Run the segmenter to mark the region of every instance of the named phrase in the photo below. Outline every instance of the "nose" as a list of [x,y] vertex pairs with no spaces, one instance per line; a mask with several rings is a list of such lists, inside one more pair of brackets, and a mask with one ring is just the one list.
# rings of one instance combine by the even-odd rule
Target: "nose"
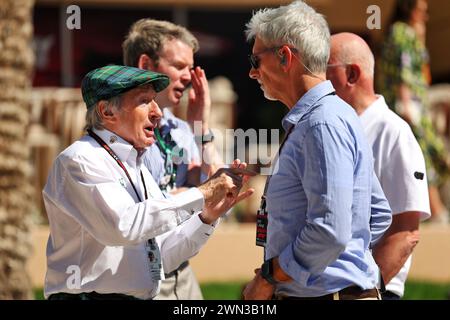
[[150,120],[154,123],[158,122],[162,117],[162,115],[163,115],[161,110],[157,103],[153,100],[150,104],[149,115]]
[[186,85],[191,82],[191,72],[189,68],[187,67],[182,70],[181,78],[180,76],[180,78],[183,84]]
[[258,71],[252,67],[251,68],[249,72],[249,77],[252,79],[257,79],[257,77]]

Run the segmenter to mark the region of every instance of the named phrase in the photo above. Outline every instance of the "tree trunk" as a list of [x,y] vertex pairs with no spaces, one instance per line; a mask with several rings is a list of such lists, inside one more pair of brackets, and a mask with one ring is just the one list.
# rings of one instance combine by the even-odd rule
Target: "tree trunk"
[[0,0],[0,7],[0,173],[0,299],[32,299],[31,283],[25,267],[27,258],[31,255],[31,243],[29,237],[31,222],[30,212],[32,201],[32,190],[30,180],[29,147],[26,140],[30,109],[31,78],[34,59],[31,44],[33,34],[32,23],[32,11],[34,0]]

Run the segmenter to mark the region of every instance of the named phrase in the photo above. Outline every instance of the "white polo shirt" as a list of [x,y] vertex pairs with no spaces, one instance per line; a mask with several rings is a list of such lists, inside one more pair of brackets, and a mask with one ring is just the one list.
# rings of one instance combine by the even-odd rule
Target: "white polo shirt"
[[[377,100],[366,109],[360,117],[367,138],[373,149],[374,163],[374,170],[380,182],[382,188],[391,207],[393,215],[410,211],[416,211],[421,212],[421,221],[430,217],[429,198],[425,163],[422,151],[408,124],[386,106],[384,97],[378,96]],[[411,263],[411,255],[405,264],[396,276],[386,285],[386,289],[403,297],[404,286]]]
[[[202,223],[198,215],[204,204],[203,196],[198,189],[192,188],[169,199],[165,199],[158,186],[147,169],[142,164],[142,156],[130,144],[107,130],[94,130],[109,146],[117,155],[128,171],[141,199],[145,199],[144,185],[139,175],[142,170],[149,200],[140,202],[127,177],[116,161],[91,136],[85,136],[67,148],[56,158],[43,191],[43,195],[50,226],[50,235],[47,246],[47,269],[44,292],[46,297],[56,292],[77,293],[95,291],[99,293],[121,293],[144,299],[152,298],[158,293],[160,281],[152,280],[146,245],[147,240],[155,238],[160,248],[164,272],[169,272],[197,253],[213,232],[214,227]],[[193,213],[192,217],[186,220]]]

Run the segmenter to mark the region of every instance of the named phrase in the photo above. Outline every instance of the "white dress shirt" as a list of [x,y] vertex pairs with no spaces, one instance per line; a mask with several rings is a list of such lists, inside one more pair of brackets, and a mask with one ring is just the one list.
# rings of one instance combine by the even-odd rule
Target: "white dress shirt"
[[[421,212],[421,220],[428,219],[431,215],[430,210],[425,163],[422,151],[408,124],[391,110],[387,106],[384,97],[379,95],[377,100],[368,107],[360,117],[367,138],[372,147],[374,158],[374,170],[391,207],[393,215],[411,211]],[[398,274],[386,285],[386,289],[398,295],[403,296],[405,283],[411,264],[411,255]]]
[[[164,273],[170,272],[184,261],[195,255],[213,232],[214,227],[202,223],[198,215],[204,204],[203,196],[198,189],[192,188],[169,199],[165,199],[158,186],[147,169],[142,164],[142,155],[128,143],[110,131],[104,130],[93,130],[96,134],[104,140],[124,164],[141,199],[145,199],[144,190],[147,190],[148,200],[140,202],[124,171],[107,151],[100,146],[93,138],[87,135],[71,145],[57,157],[50,172],[43,194],[50,226],[50,234],[47,246],[47,269],[44,292],[45,296],[60,292],[75,293],[95,291],[99,293],[121,293],[144,299],[153,298],[159,291],[159,281],[152,280],[149,269],[150,265],[145,247],[147,240],[155,237],[160,249]],[[140,174],[141,170],[145,181],[145,189]]]

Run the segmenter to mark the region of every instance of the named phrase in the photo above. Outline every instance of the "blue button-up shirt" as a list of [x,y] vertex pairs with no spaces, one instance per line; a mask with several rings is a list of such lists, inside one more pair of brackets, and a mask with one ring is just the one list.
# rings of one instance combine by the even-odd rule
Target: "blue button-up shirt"
[[277,168],[270,181],[267,193],[268,225],[268,233],[265,255],[267,259],[278,255],[281,268],[293,278],[293,282],[277,285],[277,293],[291,296],[308,297],[319,296],[335,292],[352,285],[356,285],[364,289],[374,288],[378,283],[379,271],[370,251],[371,246],[380,238],[391,224],[391,210],[377,179],[373,172],[373,157],[357,115],[351,107],[333,93],[334,89],[328,80],[317,85],[306,93],[283,119],[283,127],[287,132],[293,126],[292,130],[281,151]]
[[[164,108],[160,124],[161,135],[164,136],[169,133],[179,148],[183,150],[183,157],[177,164],[176,187],[185,187],[187,183],[187,176],[189,165],[194,164],[201,165],[200,155],[199,150],[195,141],[194,135],[188,123],[176,117],[168,108]],[[166,173],[164,168],[165,158],[164,151],[160,150],[156,143],[154,143],[149,147],[144,159],[144,165],[147,167],[158,184],[161,184]]]

